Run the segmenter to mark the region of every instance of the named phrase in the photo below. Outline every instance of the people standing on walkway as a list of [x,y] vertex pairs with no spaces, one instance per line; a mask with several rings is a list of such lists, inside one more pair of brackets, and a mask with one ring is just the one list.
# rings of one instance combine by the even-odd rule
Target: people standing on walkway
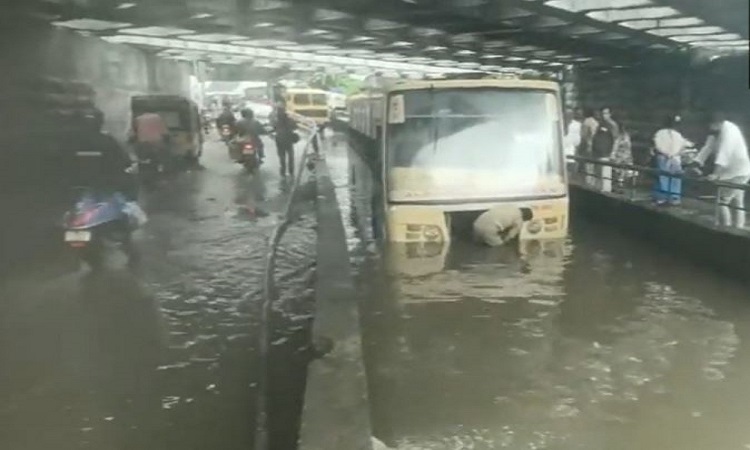
[[577,150],[581,143],[582,119],[582,114],[579,108],[574,111],[568,111],[566,114],[566,131],[564,139],[564,148],[566,157],[569,156],[576,156]]
[[294,176],[295,165],[294,146],[299,138],[296,132],[297,126],[296,122],[289,116],[284,102],[280,100],[273,117],[274,121],[273,125],[275,130],[277,151],[280,163],[280,173],[283,178],[287,173],[291,176]]
[[[591,151],[592,157],[605,163],[609,160],[614,150],[615,142],[619,134],[619,127],[612,117],[611,109],[605,107],[598,112],[596,118],[598,124],[591,140]],[[596,186],[603,191],[611,191],[612,179],[612,171],[611,166],[607,166],[603,164],[595,164],[596,168],[596,177],[598,178]]]
[[[696,161],[703,165],[709,156],[715,155],[714,170],[709,179],[741,185],[747,184],[750,179],[750,159],[746,142],[739,127],[728,120],[723,112],[714,112],[711,119],[711,129],[715,134],[710,135],[705,145],[696,157]],[[717,221],[719,225],[745,228],[746,217],[744,206],[745,190],[740,188],[720,187],[718,193]]]
[[[669,116],[664,121],[661,128],[655,134],[653,140],[655,156],[655,168],[662,172],[679,175],[683,173],[681,160],[682,152],[691,145],[676,128],[678,123],[674,116]],[[657,177],[653,190],[653,199],[657,205],[679,205],[681,201],[682,185],[682,178],[661,174]]]
[[[614,144],[614,148],[611,157],[612,161],[619,164],[633,165],[632,143],[630,135],[625,125],[621,122],[617,122],[619,132]],[[627,180],[633,178],[635,174],[630,169],[616,168],[614,171],[614,179],[618,189],[624,189]]]
[[599,124],[595,116],[594,110],[590,108],[585,108],[583,115],[583,120],[581,126],[581,139],[579,145],[579,153],[583,156],[591,157],[592,140]]
[[[583,157],[592,158],[592,144],[593,138],[599,125],[598,121],[596,120],[594,111],[590,108],[586,108],[584,111],[581,129],[581,137],[578,154]],[[596,185],[596,180],[595,176],[596,166],[591,163],[585,163],[583,166],[583,171],[585,175],[585,183],[592,186]]]

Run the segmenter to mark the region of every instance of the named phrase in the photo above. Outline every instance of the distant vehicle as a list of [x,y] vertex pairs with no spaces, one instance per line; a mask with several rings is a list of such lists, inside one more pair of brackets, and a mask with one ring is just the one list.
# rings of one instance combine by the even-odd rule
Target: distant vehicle
[[220,135],[221,133],[221,139],[225,144],[230,145],[231,142],[233,138],[233,133],[232,129],[229,124],[228,126],[227,124],[221,126]]
[[202,154],[203,138],[200,111],[196,103],[184,97],[172,95],[148,95],[144,96],[133,96],[131,102],[132,120],[145,113],[155,113],[160,115],[169,129],[170,135],[170,151],[172,156],[183,158],[190,161],[197,161]]
[[234,144],[238,147],[236,153],[236,162],[242,165],[248,173],[252,174],[256,172],[260,166],[260,159],[258,154],[258,150],[252,140],[253,139],[243,139],[238,141]]
[[268,125],[270,121],[274,108],[270,101],[257,100],[253,101],[249,100],[244,102],[244,108],[249,108],[253,110],[255,117],[255,119],[264,125]]
[[328,92],[328,106],[331,111],[345,111],[347,108],[347,96],[344,94],[332,92]]
[[562,141],[562,122],[559,84],[548,81],[482,77],[478,78],[399,81],[352,97],[349,102],[349,129],[369,149],[380,170],[378,182],[382,185],[382,198],[375,202],[376,214],[383,218],[376,231],[388,241],[411,243],[450,242],[452,234],[469,226],[480,214],[496,205],[509,204],[532,208],[535,220],[525,223],[520,239],[560,239],[566,236],[568,228],[568,193]]
[[287,88],[284,95],[288,111],[310,119],[315,122],[318,127],[324,128],[328,125],[329,121],[328,92],[322,90],[316,89]]

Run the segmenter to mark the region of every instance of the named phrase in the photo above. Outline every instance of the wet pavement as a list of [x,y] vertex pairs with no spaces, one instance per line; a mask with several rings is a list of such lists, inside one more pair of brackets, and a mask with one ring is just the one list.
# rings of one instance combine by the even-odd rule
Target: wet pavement
[[337,184],[354,266],[359,274],[365,353],[374,432],[390,448],[403,450],[578,449],[669,450],[750,449],[750,349],[750,307],[746,287],[713,273],[710,268],[692,265],[633,239],[576,218],[568,241],[536,246],[525,259],[509,249],[487,249],[456,241],[448,252],[436,252],[424,257],[396,247],[380,257],[372,240],[370,192],[373,186],[359,157],[342,143],[331,148],[328,161]]
[[[229,161],[225,147],[212,139],[206,147],[201,167],[178,175],[153,192],[145,193],[142,203],[151,220],[136,238],[143,259],[137,271],[126,270],[124,256],[113,255],[106,273],[93,277],[84,269],[77,271],[30,271],[2,283],[0,293],[0,448],[12,450],[125,449],[141,450],[162,449],[251,449],[255,417],[256,382],[258,373],[257,340],[262,274],[268,239],[287,200],[292,182],[279,176],[275,150],[267,149],[268,159],[261,172],[253,177]],[[315,247],[314,217],[311,203],[300,203],[298,219],[283,238],[279,251],[277,276],[281,299],[274,306],[274,346],[270,367],[273,396],[271,409],[276,448],[287,448],[294,438],[296,415],[302,393]]]
[[[568,241],[531,248],[526,259],[507,249],[482,249],[457,241],[449,251],[420,256],[399,248],[380,256],[373,239],[371,195],[374,183],[340,134],[327,140],[327,158],[347,228],[348,242],[362,297],[365,353],[375,435],[392,448],[405,450],[514,449],[750,449],[750,387],[750,308],[745,287],[614,232],[576,219]],[[253,178],[228,161],[222,146],[212,143],[204,157],[205,169],[183,173],[143,200],[151,220],[138,238],[144,261],[134,274],[125,269],[123,259],[113,258],[112,269],[95,279],[82,271],[56,276],[29,275],[12,278],[0,291],[0,447],[14,450],[71,449],[252,449],[258,364],[256,352],[262,267],[268,237],[288,196],[289,186],[278,177],[273,151],[261,175]],[[281,243],[278,276],[282,297],[275,307],[271,381],[271,417],[276,449],[292,448],[304,378],[315,243],[313,211],[303,203],[298,220]]]

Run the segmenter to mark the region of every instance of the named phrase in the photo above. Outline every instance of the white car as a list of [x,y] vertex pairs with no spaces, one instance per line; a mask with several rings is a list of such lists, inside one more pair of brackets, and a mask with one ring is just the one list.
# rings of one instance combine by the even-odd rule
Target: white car
[[243,106],[244,108],[248,108],[252,109],[255,115],[256,120],[263,124],[268,124],[273,111],[273,106],[269,104],[259,102],[251,101],[246,101]]

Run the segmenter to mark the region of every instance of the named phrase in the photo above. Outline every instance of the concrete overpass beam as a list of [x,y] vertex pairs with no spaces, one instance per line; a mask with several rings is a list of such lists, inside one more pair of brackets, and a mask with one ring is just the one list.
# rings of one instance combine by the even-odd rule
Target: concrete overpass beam
[[576,12],[612,9],[614,7],[619,8],[628,8],[653,5],[652,0],[618,0],[616,3],[611,0],[552,0],[544,3],[548,6]]
[[682,15],[680,12],[670,7],[653,6],[651,7],[629,9],[615,9],[599,10],[587,13],[588,16],[594,19],[609,22],[620,22],[645,19],[663,19],[681,17]]

